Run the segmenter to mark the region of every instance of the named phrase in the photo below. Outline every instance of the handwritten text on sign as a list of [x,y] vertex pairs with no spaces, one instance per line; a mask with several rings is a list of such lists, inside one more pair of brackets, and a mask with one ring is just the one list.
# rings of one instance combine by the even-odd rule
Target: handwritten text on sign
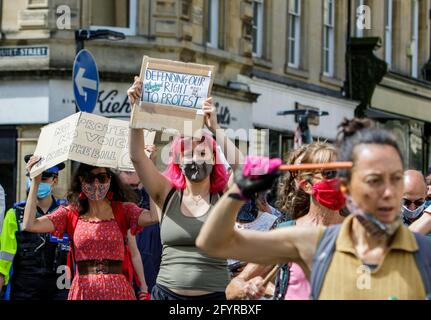
[[211,81],[211,77],[179,73],[158,70],[146,69],[143,87],[143,93],[141,101],[156,104],[172,105],[190,108],[201,108],[204,100],[207,99],[208,91]]
[[[102,167],[106,167],[129,171],[134,171],[133,165],[130,160],[128,147],[129,129],[128,122],[115,119],[110,119],[87,113],[77,113],[58,122],[49,125],[42,128],[35,154],[41,156],[41,160],[32,170],[31,175],[32,177],[53,166],[68,159],[95,166]],[[154,142],[155,132],[151,132],[144,130],[145,139],[149,145]]]

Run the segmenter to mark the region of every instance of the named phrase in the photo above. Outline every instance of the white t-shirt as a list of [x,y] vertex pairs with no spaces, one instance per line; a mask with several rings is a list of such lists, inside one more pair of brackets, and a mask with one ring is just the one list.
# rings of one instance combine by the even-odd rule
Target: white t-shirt
[[[260,211],[258,212],[258,216],[253,222],[247,223],[242,223],[242,224],[237,222],[235,225],[237,229],[242,229],[260,231],[269,231],[273,227],[275,222],[277,219],[277,217],[271,214],[264,212]],[[227,259],[228,265],[232,265],[239,261],[235,259]]]

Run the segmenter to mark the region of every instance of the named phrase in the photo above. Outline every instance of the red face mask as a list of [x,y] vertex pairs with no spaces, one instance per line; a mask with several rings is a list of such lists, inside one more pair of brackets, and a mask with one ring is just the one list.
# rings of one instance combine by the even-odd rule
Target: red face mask
[[345,205],[345,198],[343,193],[341,192],[339,179],[329,179],[313,185],[312,192],[313,197],[318,203],[327,208],[334,211],[338,211],[342,209]]

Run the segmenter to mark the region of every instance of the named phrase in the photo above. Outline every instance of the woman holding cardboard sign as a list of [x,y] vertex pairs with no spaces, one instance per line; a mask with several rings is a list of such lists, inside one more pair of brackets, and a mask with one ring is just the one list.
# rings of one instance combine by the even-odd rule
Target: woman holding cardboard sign
[[[157,214],[140,208],[132,202],[134,198],[134,193],[122,184],[119,178],[110,169],[80,164],[72,180],[71,189],[68,196],[69,205],[60,207],[51,214],[39,218],[35,218],[36,206],[36,195],[41,176],[36,176],[32,180],[24,215],[23,227],[25,231],[36,233],[52,233],[60,239],[66,231],[71,241],[71,260],[68,264],[74,272],[73,264],[76,264],[77,273],[73,280],[68,299],[73,300],[136,300],[131,284],[133,276],[133,268],[127,242],[127,233],[129,229],[133,236],[141,231],[141,227],[157,223]],[[41,158],[33,156],[28,163],[27,168],[28,172]]]
[[[196,141],[191,138],[177,137],[170,146],[170,157],[167,169],[164,174],[160,173],[144,151],[145,142],[142,129],[131,129],[130,150],[131,159],[143,185],[155,203],[162,209],[159,215],[163,248],[162,260],[156,285],[153,289],[152,296],[154,300],[188,300],[225,299],[225,289],[229,281],[229,277],[226,260],[210,258],[195,246],[195,240],[211,209],[227,186],[229,175],[221,159],[215,140],[209,134],[204,134],[200,140]],[[230,152],[239,153],[231,141],[224,136],[223,130],[219,130],[215,109],[210,98],[204,102],[203,109],[207,126],[217,137],[217,141],[224,141],[224,153]],[[139,77],[135,77],[135,83],[128,91],[128,95],[133,105],[138,100],[142,92],[142,82]]]

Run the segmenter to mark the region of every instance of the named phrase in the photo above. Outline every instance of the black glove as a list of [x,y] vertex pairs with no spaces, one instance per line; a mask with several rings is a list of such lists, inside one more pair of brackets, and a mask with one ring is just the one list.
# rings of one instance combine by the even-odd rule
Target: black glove
[[[244,165],[235,171],[235,181],[241,191],[241,194],[231,194],[230,197],[243,200],[251,199],[256,193],[270,189],[275,181],[282,173],[277,169],[281,164],[281,159],[271,159],[260,157],[247,157]],[[253,174],[253,172],[260,172],[265,174]]]

